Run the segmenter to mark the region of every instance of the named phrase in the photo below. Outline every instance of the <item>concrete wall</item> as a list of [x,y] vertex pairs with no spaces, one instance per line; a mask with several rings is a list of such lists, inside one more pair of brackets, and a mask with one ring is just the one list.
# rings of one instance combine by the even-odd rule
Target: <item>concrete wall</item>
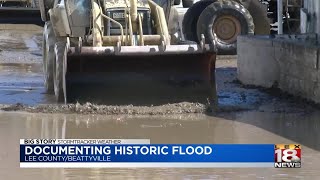
[[297,36],[283,35],[279,35],[272,38],[268,36],[238,36],[238,78],[243,84],[260,86],[270,88],[268,87],[276,86],[288,93],[308,99],[320,104],[320,81],[319,56],[320,48],[317,44],[317,34],[311,34],[309,35],[301,35]]
[[306,27],[306,31],[301,31],[303,32],[310,33],[316,33],[320,34],[320,0],[304,0],[304,9],[302,13],[302,18],[304,15],[304,11],[308,17],[308,21],[307,19],[306,22],[303,17],[302,20],[301,24],[302,26],[302,30]]

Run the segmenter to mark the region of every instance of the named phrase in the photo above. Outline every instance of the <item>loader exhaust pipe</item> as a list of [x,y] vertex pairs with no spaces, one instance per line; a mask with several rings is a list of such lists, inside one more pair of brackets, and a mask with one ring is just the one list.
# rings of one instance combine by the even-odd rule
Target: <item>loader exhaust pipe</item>
[[130,13],[132,25],[133,32],[137,32],[137,21],[138,17],[137,12],[137,0],[130,0]]

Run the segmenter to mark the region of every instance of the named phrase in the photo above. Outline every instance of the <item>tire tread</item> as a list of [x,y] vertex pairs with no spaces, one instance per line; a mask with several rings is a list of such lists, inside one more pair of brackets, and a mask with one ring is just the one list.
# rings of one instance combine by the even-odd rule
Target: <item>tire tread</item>
[[182,27],[184,36],[186,40],[192,41],[199,42],[197,36],[197,22],[200,15],[205,8],[209,5],[216,1],[217,0],[201,0],[192,5],[187,11],[184,16],[182,23]]
[[[201,34],[204,34],[206,39],[206,43],[210,43],[214,40],[214,36],[212,31],[212,27],[215,19],[221,14],[235,14],[234,16],[239,18],[242,27],[241,34],[245,34],[250,35],[254,34],[254,26],[253,19],[248,10],[244,6],[237,2],[229,0],[221,0],[223,1],[218,1],[211,4],[204,9],[200,15],[197,24],[197,34],[198,42],[201,38]],[[223,40],[218,40],[217,42],[218,54],[225,55],[232,55],[236,54],[236,41],[232,43],[228,43],[221,41]]]

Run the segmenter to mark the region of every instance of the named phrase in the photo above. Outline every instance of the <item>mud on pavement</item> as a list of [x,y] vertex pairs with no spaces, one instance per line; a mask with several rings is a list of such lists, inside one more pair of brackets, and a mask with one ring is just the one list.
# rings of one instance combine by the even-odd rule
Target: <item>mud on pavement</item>
[[[34,113],[61,113],[92,114],[115,115],[160,115],[181,114],[204,113],[212,113],[212,108],[209,104],[205,104],[188,102],[175,103],[171,104],[143,106],[123,105],[101,105],[93,104],[89,102],[85,103],[63,104],[56,104],[53,95],[46,94],[43,85],[42,73],[41,68],[41,64],[26,64],[2,64],[5,70],[0,71],[1,76],[0,81],[0,94],[2,97],[0,100],[0,110],[5,111],[24,111]],[[260,88],[243,86],[236,79],[236,59],[221,59],[217,61],[217,82],[219,103],[219,107],[217,113],[222,113],[242,111],[253,110],[257,110],[263,112],[281,112],[285,113],[296,112],[307,113],[315,110],[313,105],[275,90],[264,90]],[[4,75],[4,71],[8,73]],[[16,74],[12,72],[17,71]]]
[[59,105],[46,105],[28,106],[20,104],[10,105],[0,105],[2,111],[24,111],[34,113],[69,113],[92,114],[118,115],[126,114],[127,115],[160,115],[175,114],[198,113],[202,113],[206,111],[206,106],[202,104],[196,103],[185,103],[181,103],[164,105],[160,106],[151,107],[145,106],[135,106],[131,105],[125,106],[115,106],[97,105],[89,103],[82,104],[76,103],[77,104]]
[[[22,26],[28,28],[25,30],[21,30],[17,29],[9,30],[11,29],[5,30],[1,29],[2,26],[0,25],[0,63],[12,63],[27,64],[31,64],[35,63],[37,64],[42,62],[42,33],[40,28],[35,28],[28,31],[29,26]],[[20,27],[18,26],[12,26],[15,27]]]
[[[51,113],[69,113],[92,114],[112,114],[147,115],[157,115],[195,113],[209,113],[213,110],[208,103],[204,104],[194,102],[185,102],[166,104],[161,105],[151,104],[147,106],[132,105],[129,103],[126,105],[114,105],[110,106],[104,105],[98,105],[90,103],[77,103],[65,105],[56,104],[54,96],[46,93],[43,84],[42,59],[42,27],[35,25],[20,25],[8,26],[0,25],[0,32],[0,109],[4,111],[19,111]],[[265,108],[269,104],[273,104],[270,108],[274,107],[278,110],[281,109],[280,104],[285,107],[286,111],[295,106],[299,103],[291,102],[287,102],[287,97],[283,98],[275,93],[266,92],[254,87],[249,88],[238,83],[236,77],[237,71],[236,69],[237,65],[236,56],[218,56],[216,64],[216,79],[218,92],[219,106],[219,112],[227,112],[249,110],[256,110],[261,107]],[[305,107],[313,108],[306,103],[300,103]]]

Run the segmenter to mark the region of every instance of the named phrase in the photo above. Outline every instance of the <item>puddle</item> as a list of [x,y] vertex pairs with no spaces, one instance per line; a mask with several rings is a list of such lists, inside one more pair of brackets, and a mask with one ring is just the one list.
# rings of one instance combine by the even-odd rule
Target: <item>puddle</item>
[[40,50],[38,45],[35,40],[35,38],[31,38],[33,39],[25,39],[24,41],[27,48],[31,51],[39,51]]
[[42,64],[25,64],[9,63],[4,64],[0,64],[0,104],[8,104],[23,103],[33,105],[40,103],[52,102],[52,97],[45,94],[45,90],[43,85]]

